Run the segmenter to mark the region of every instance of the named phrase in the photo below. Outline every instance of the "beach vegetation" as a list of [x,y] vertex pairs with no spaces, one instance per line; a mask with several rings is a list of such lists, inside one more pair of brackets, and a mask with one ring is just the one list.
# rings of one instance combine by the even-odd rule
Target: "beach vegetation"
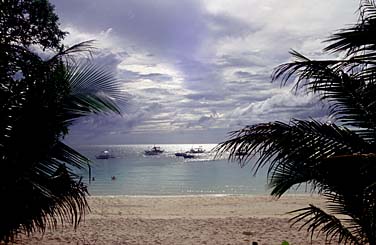
[[12,242],[19,233],[43,232],[47,227],[56,228],[58,224],[69,223],[75,228],[89,209],[86,198],[88,194],[87,187],[75,173],[74,168],[85,168],[89,163],[88,159],[63,142],[63,138],[68,134],[70,126],[81,117],[99,113],[121,113],[116,103],[121,98],[119,84],[112,74],[88,61],[86,57],[76,56],[81,53],[90,53],[92,49],[92,41],[83,42],[66,48],[61,42],[67,34],[59,29],[58,18],[52,5],[46,0],[8,0],[0,2],[0,195],[3,199],[0,203],[0,242]]
[[[294,61],[277,66],[272,76],[272,81],[281,81],[282,85],[292,84],[294,92],[314,93],[328,109],[330,121],[292,119],[288,122],[276,121],[251,125],[231,133],[229,139],[219,144],[217,148],[220,155],[229,151],[229,159],[237,161],[243,166],[255,158],[254,168],[256,173],[262,167],[268,168],[268,183],[271,188],[271,194],[276,197],[282,196],[290,189],[305,183],[327,200],[327,204],[324,208],[313,205],[291,212],[296,215],[292,220],[293,224],[299,223],[312,234],[325,233],[328,243],[333,239],[342,244],[376,244],[376,38],[376,3],[372,0],[361,0],[358,22],[334,33],[328,40],[324,53],[337,56],[336,58],[319,60],[311,59],[296,51],[290,51]],[[248,154],[236,154],[244,151]]]

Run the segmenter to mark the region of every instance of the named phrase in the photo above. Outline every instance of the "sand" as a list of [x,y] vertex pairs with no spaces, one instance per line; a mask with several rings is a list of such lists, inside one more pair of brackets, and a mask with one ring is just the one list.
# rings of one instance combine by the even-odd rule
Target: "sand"
[[[290,195],[277,200],[267,196],[185,196],[163,197],[134,197],[130,196],[102,197],[89,197],[89,203],[92,211],[85,218],[76,231],[69,227],[62,227],[54,231],[49,230],[43,234],[35,234],[31,237],[21,236],[16,244],[94,244],[98,245],[107,244],[250,244],[254,241],[261,245],[281,244],[284,239],[294,245],[311,244],[310,235],[304,230],[298,231],[298,226],[290,227],[289,219],[291,215],[285,213],[291,210],[306,207],[309,203],[321,206],[325,203],[320,197],[308,195]],[[325,244],[325,236],[313,238],[312,244]]]

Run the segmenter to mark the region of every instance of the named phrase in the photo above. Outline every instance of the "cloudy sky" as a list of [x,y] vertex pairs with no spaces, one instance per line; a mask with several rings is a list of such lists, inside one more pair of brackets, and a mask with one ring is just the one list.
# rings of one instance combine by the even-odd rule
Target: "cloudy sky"
[[226,133],[249,124],[278,120],[287,122],[291,118],[305,119],[311,117],[327,121],[322,104],[311,96],[293,94],[288,86],[281,88],[278,83],[270,83],[270,76],[275,66],[290,60],[289,49],[295,49],[312,58],[323,58],[321,50],[326,44],[321,42],[335,31],[356,21],[356,11],[359,0],[262,0],[77,0],[51,0],[60,19],[61,28],[70,33],[64,42],[69,45],[86,40],[95,39],[97,49],[93,58],[96,63],[104,65],[114,73],[121,82],[128,101],[123,110],[123,116],[98,116],[87,118],[73,126],[66,141],[77,144],[175,143],[218,143],[226,138]]

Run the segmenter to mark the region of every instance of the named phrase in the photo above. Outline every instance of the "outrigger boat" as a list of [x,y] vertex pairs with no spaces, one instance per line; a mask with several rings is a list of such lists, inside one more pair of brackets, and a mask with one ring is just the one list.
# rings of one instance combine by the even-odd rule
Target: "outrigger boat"
[[197,147],[199,148],[192,148],[188,151],[185,153],[189,153],[196,154],[205,153],[205,149],[202,148],[202,146]]
[[144,154],[147,155],[158,155],[164,152],[164,150],[163,150],[159,147],[155,146],[150,150],[145,150]]

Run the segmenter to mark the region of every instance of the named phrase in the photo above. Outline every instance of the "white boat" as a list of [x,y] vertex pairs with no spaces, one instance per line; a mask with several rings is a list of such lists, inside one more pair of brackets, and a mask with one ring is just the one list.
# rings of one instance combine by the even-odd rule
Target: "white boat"
[[202,148],[202,146],[197,147],[199,148],[192,148],[188,151],[186,153],[196,154],[205,153],[205,149]]
[[163,150],[159,147],[155,146],[150,150],[145,150],[144,154],[147,155],[158,155],[164,152],[164,150]]
[[103,159],[116,158],[107,150],[102,151],[99,155],[96,155],[96,159]]

